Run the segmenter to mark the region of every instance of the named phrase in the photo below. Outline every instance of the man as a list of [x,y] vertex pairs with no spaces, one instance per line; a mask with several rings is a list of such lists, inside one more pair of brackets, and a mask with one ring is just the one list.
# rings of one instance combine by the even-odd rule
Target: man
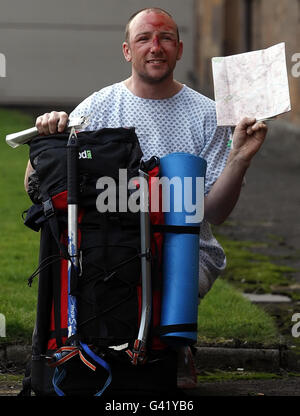
[[[264,123],[256,123],[254,119],[244,118],[236,128],[233,137],[234,148],[229,151],[227,144],[231,134],[229,129],[216,128],[215,107],[212,101],[181,84],[172,77],[177,61],[181,59],[183,51],[183,45],[179,38],[177,25],[168,13],[159,8],[150,8],[138,12],[130,18],[126,28],[126,40],[123,44],[124,58],[131,63],[132,71],[131,77],[123,82],[103,89],[84,100],[72,113],[70,117],[83,114],[91,114],[90,130],[105,127],[135,126],[145,159],[154,155],[161,156],[176,151],[184,151],[204,157],[208,163],[205,195],[205,220],[202,226],[201,252],[206,251],[207,258],[202,263],[206,276],[199,280],[200,298],[205,295],[220,272],[225,266],[225,256],[219,245],[212,237],[208,223],[217,225],[222,223],[229,215],[237,202],[244,176],[254,156],[265,139],[267,128]],[[46,135],[64,131],[69,116],[63,112],[51,112],[37,118],[36,123],[39,133]],[[27,189],[27,180],[32,168],[29,162],[25,177],[25,186]],[[190,114],[198,110],[198,120],[192,119],[196,115]]]
[[[200,300],[208,292],[216,278],[225,267],[226,259],[223,250],[211,233],[210,224],[221,224],[229,215],[237,202],[245,174],[250,165],[252,159],[261,146],[266,136],[267,128],[263,122],[257,123],[255,119],[245,118],[236,127],[232,140],[232,148],[228,148],[228,142],[231,137],[230,129],[217,127],[214,102],[174,79],[173,73],[177,62],[181,59],[183,52],[183,44],[179,37],[178,28],[170,14],[160,8],[148,8],[135,13],[128,22],[123,50],[124,57],[131,65],[131,76],[125,80],[96,92],[86,99],[72,112],[70,116],[90,115],[91,122],[87,129],[94,130],[105,127],[135,127],[145,159],[154,155],[161,157],[171,152],[182,151],[202,156],[207,162],[207,170],[205,190],[205,217],[201,225],[200,238],[200,261],[199,294]],[[40,134],[52,134],[64,131],[69,116],[64,112],[50,112],[37,118],[36,125]],[[33,170],[29,162],[25,177],[25,187],[28,188],[28,177]]]

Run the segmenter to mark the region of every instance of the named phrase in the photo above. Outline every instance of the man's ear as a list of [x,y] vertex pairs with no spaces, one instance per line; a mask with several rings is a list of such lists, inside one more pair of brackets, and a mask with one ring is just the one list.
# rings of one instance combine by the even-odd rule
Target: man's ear
[[179,41],[179,46],[177,56],[177,58],[175,59],[179,60],[181,59],[183,52],[183,42],[181,41]]
[[129,45],[127,42],[124,42],[122,46],[123,54],[127,62],[131,62],[132,59],[131,52]]

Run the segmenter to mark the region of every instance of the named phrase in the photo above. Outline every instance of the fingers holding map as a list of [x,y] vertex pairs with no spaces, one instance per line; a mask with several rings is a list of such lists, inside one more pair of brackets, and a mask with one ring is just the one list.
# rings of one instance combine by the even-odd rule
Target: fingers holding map
[[267,120],[275,117],[280,114],[285,113],[291,110],[290,98],[286,62],[285,43],[283,42],[266,49],[229,56],[212,58],[212,65],[217,117],[217,124],[220,126],[236,126],[243,117],[253,117],[259,120]]

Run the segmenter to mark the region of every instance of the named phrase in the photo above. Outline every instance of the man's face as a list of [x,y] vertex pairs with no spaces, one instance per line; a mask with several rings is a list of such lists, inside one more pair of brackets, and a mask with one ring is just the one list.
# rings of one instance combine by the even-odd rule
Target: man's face
[[132,63],[132,67],[133,73],[149,83],[158,83],[168,78],[172,78],[174,69],[176,65],[176,61],[180,59],[182,54],[182,42],[177,39],[177,28],[172,18],[163,13],[151,12],[141,12],[131,21],[130,28],[129,42],[124,42],[123,47],[123,52],[126,60]]

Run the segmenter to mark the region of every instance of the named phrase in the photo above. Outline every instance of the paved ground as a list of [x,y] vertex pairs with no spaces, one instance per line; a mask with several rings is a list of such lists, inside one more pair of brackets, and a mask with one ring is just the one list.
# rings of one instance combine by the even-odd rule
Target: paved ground
[[266,242],[268,246],[261,250],[267,254],[275,257],[278,263],[286,264],[299,269],[294,277],[300,282],[300,188],[299,184],[300,174],[300,125],[298,129],[277,121],[269,122],[269,130],[267,139],[260,151],[255,157],[246,175],[246,185],[243,189],[238,204],[229,219],[230,226],[221,226],[219,231],[233,238],[262,242]]
[[[295,397],[300,397],[300,381],[299,377],[287,377],[282,379],[262,380],[239,380],[229,381],[207,382],[198,383],[197,389],[187,390],[185,392],[185,396],[192,398],[219,396],[221,397],[226,396],[236,397],[241,396],[265,396],[280,397],[284,396]],[[20,382],[6,384],[2,385],[0,381],[0,397],[16,397],[20,391],[22,386]]]
[[273,396],[295,396],[300,397],[300,381],[299,377],[290,377],[277,380],[278,379],[269,380],[242,380],[199,383],[197,390],[190,391],[189,395],[197,397],[210,396]]

